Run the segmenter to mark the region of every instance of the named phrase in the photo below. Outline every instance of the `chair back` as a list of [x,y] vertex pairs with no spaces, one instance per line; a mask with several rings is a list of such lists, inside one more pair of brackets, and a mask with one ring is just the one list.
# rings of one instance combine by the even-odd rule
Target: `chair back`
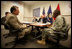
[[5,29],[10,29],[10,27],[6,24],[4,25]]
[[64,40],[68,39],[68,32],[70,28],[70,25],[66,23],[65,19],[66,18],[62,17],[64,22],[63,24],[64,24],[62,27],[63,30],[62,30],[64,34]]
[[62,23],[64,24],[61,29],[60,32],[61,30],[62,34],[61,33],[58,35],[61,39],[62,40],[67,40],[68,38],[68,32],[71,26],[68,24],[66,22],[64,17],[62,17],[64,22]]
[[71,27],[70,25],[67,25],[66,32],[66,40],[68,38],[68,34],[69,30]]

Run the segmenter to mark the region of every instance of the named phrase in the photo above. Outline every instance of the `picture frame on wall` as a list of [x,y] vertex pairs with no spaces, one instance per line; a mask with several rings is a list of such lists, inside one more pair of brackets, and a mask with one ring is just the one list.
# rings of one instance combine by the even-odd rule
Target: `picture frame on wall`
[[40,17],[40,8],[35,8],[37,9],[33,9],[33,16]]

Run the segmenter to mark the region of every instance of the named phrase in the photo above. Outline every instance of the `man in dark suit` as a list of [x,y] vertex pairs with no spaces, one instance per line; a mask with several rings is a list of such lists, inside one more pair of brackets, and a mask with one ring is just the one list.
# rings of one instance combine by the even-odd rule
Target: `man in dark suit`
[[43,16],[42,15],[40,19],[39,17],[39,22],[46,23],[47,23],[47,17]]

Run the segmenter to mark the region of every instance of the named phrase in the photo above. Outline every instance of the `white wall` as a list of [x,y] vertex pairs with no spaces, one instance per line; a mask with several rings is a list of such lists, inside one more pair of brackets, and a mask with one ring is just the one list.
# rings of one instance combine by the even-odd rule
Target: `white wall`
[[63,15],[71,15],[71,10],[70,5],[71,7],[71,1],[39,1],[37,4],[33,5],[32,4],[31,11],[31,16],[33,16],[33,9],[41,7],[40,8],[40,17],[42,15],[43,7],[45,7],[45,12],[47,16],[47,11],[48,11],[50,4],[51,6],[52,12],[57,8],[58,2],[60,7],[61,13]]
[[30,15],[30,6],[29,6],[25,4],[24,5],[24,10],[25,14],[24,12],[24,17],[29,17]]
[[1,17],[5,16],[5,12],[10,12],[10,8],[14,5],[19,7],[20,12],[18,16],[19,21],[23,21],[24,11],[24,5],[21,3],[20,3],[13,1],[1,1]]

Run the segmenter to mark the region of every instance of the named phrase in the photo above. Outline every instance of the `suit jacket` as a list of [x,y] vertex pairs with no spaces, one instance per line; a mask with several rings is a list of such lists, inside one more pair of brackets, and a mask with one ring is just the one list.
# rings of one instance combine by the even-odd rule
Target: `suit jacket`
[[20,23],[16,15],[12,14],[10,14],[10,15],[6,17],[6,24],[8,24],[11,28],[16,29],[23,29],[24,28],[23,24]]
[[[53,21],[53,18],[49,18],[48,16],[47,21],[50,22],[52,25]],[[48,19],[49,19],[49,20],[48,21]]]
[[43,23],[47,23],[48,22],[46,17],[42,19],[41,17],[38,22],[41,22],[41,19]]

